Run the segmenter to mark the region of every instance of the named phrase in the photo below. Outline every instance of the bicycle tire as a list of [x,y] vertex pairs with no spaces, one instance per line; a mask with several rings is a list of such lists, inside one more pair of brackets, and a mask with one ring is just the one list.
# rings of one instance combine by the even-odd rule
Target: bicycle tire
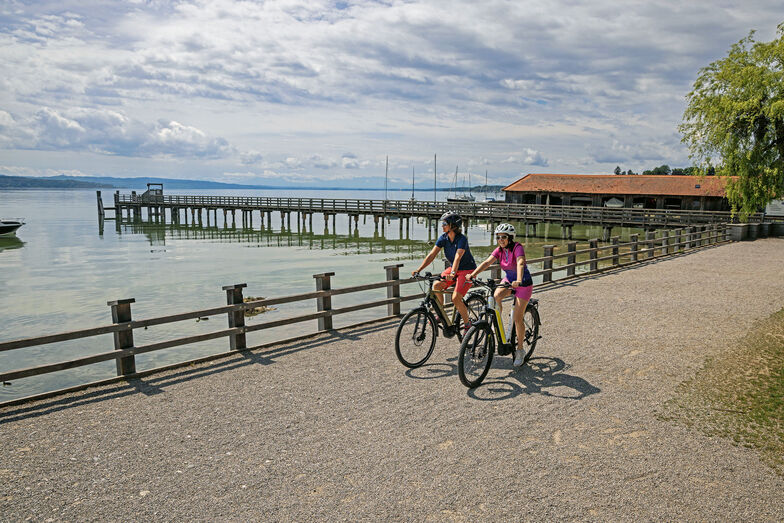
[[[431,315],[426,309],[419,307],[411,310],[402,318],[397,328],[395,336],[395,350],[398,360],[405,366],[409,368],[416,368],[422,366],[430,357],[434,351],[436,340],[436,329]],[[401,349],[401,339],[404,343]],[[429,342],[427,340],[429,333]]]
[[526,351],[523,362],[527,362],[533,353],[537,344],[539,337],[540,318],[538,312],[538,310],[529,303],[527,307],[523,318],[526,332],[523,342],[524,351]]
[[491,367],[495,346],[495,342],[492,330],[486,323],[481,323],[471,327],[462,341],[458,361],[458,374],[461,382],[467,387],[472,389],[480,385]]
[[[529,304],[526,309],[523,320],[525,325],[526,335],[523,341],[523,349],[525,352],[523,363],[527,362],[533,353],[539,337],[538,335],[540,323],[538,311],[536,308]],[[510,342],[516,350],[517,345],[517,336],[516,329],[512,325],[512,332]],[[511,355],[514,359],[514,350]]]

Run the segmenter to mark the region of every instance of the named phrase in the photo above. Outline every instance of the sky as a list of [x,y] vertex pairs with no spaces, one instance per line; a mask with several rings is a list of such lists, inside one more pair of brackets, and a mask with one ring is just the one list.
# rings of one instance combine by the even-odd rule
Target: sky
[[156,176],[266,185],[335,185],[383,188],[387,166],[390,186],[410,186],[413,171],[418,187],[433,187],[435,154],[438,186],[467,182],[505,185],[530,172],[611,174],[616,166],[638,172],[664,164],[680,168],[691,164],[678,131],[688,94],[701,67],[727,55],[730,46],[756,29],[756,40],[771,41],[784,17],[781,1],[608,1],[542,0],[336,1],[312,0],[243,1],[83,0],[32,1],[0,0],[0,175]]

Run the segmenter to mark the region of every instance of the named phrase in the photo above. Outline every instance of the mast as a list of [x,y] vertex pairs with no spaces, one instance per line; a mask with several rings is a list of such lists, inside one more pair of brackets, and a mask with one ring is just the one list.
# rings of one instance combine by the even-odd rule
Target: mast
[[385,196],[384,200],[386,201],[388,199],[387,196],[387,188],[388,168],[388,156],[386,156],[386,160],[385,177]]
[[437,182],[436,174],[437,172],[436,163],[436,154],[434,154],[434,200],[433,200],[435,204],[436,200]]
[[412,164],[412,194],[411,198],[412,200],[415,199],[415,194],[414,175],[414,167]]

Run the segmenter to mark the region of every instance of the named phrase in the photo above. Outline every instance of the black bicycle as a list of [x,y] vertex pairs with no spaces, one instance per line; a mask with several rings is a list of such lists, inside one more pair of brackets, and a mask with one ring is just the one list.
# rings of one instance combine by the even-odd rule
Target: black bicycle
[[[501,287],[512,288],[508,283],[498,284],[492,279],[483,281],[476,279],[473,283],[486,289],[489,294],[484,309],[479,318],[468,331],[462,341],[458,361],[458,371],[460,380],[466,387],[473,388],[479,386],[489,371],[495,350],[500,355],[513,355],[517,345],[517,335],[514,321],[512,321],[509,336],[505,334],[502,318],[493,295],[496,288]],[[523,363],[528,362],[540,338],[539,329],[541,324],[538,308],[538,299],[530,299],[523,317],[525,332],[522,347],[525,352]]]
[[[445,338],[451,338],[457,336],[459,340],[463,339],[462,317],[455,307],[451,319],[446,313],[444,307],[433,288],[434,282],[446,280],[441,276],[434,276],[428,272],[423,275],[417,275],[416,278],[428,282],[428,290],[423,289],[424,299],[418,306],[407,313],[401,320],[398,326],[395,337],[395,352],[400,362],[407,367],[412,368],[420,367],[427,361],[434,351],[437,336],[439,329]],[[464,299],[472,323],[478,319],[486,304],[485,298],[480,294],[470,293]]]

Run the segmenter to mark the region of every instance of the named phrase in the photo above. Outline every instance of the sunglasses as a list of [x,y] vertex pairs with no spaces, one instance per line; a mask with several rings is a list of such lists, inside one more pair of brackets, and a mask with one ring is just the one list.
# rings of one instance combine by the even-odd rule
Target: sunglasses
[[447,222],[442,222],[441,225],[443,226],[447,226],[450,224]]
[[498,235],[497,234],[496,239],[501,240],[501,239],[508,240],[509,236],[507,235]]

